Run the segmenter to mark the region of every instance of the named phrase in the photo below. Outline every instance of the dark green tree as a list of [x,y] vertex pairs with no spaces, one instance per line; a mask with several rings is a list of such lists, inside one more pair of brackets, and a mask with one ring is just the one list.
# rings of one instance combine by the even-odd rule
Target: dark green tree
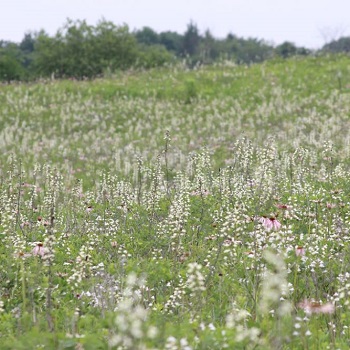
[[340,39],[334,40],[327,44],[323,46],[322,51],[335,53],[346,52],[350,52],[350,37],[341,37]]
[[287,41],[284,42],[276,47],[275,50],[276,54],[284,58],[287,58],[296,55],[298,50],[295,44]]
[[151,68],[165,65],[166,63],[175,62],[175,56],[170,52],[162,45],[150,45],[140,44],[139,48],[137,61],[135,65],[138,67],[147,68]]
[[0,51],[0,81],[8,81],[19,80],[23,78],[25,74],[24,70],[20,62],[14,58],[7,54]]
[[183,36],[183,52],[185,55],[194,56],[198,54],[199,45],[201,40],[201,38],[197,25],[191,21],[188,25],[186,31]]
[[302,56],[306,56],[311,54],[312,52],[313,51],[304,47],[298,47],[297,49],[297,53],[295,54]]
[[94,31],[94,56],[102,70],[108,69],[112,71],[119,69],[125,69],[130,67],[136,63],[138,56],[138,51],[137,42],[133,34],[129,32],[129,28],[127,25],[117,26],[109,21],[103,20],[99,22]]
[[78,78],[98,76],[107,70],[113,71],[117,69],[124,69],[133,65],[137,60],[137,43],[135,38],[130,32],[126,25],[119,27],[110,22],[104,20],[100,21],[96,27],[90,26],[84,21],[72,21],[68,20],[64,27],[60,30],[51,38],[43,32],[38,36],[35,47],[34,64],[38,73],[47,76],[53,74],[58,77],[74,77]]
[[20,44],[19,45],[20,50],[24,53],[28,54],[33,52],[34,51],[35,41],[35,35],[29,32],[25,34]]
[[138,42],[142,44],[150,45],[154,45],[159,44],[159,36],[152,28],[148,27],[143,27],[142,29],[135,32],[135,36]]
[[7,41],[0,41],[0,81],[10,81],[24,79],[25,77],[25,71],[23,67],[23,57],[18,45],[15,43]]
[[222,45],[223,46],[222,53],[225,58],[234,60],[238,63],[251,64],[249,63],[261,62],[273,56],[273,47],[264,41],[254,38],[247,38],[249,39],[240,38],[230,33],[223,42]]
[[29,32],[24,35],[24,36],[22,40],[19,45],[19,49],[21,50],[23,58],[23,62],[22,63],[24,67],[28,70],[30,70],[29,66],[30,66],[33,59],[33,54],[35,47],[35,34]]
[[65,56],[65,45],[63,41],[63,37],[62,33],[58,32],[54,37],[50,37],[46,32],[40,31],[37,36],[34,48],[33,56],[33,60],[31,64],[31,67],[35,75],[40,77],[45,76],[49,76],[54,75],[57,77],[62,77],[66,75],[67,58]]
[[183,36],[179,34],[176,32],[168,31],[164,31],[166,32],[161,32],[159,35],[159,43],[163,45],[169,51],[176,54],[179,57],[182,53],[182,48]]
[[207,29],[205,33],[203,38],[201,40],[199,47],[201,61],[204,63],[211,63],[218,59],[220,55],[220,41],[215,39],[213,35],[211,33],[209,29]]

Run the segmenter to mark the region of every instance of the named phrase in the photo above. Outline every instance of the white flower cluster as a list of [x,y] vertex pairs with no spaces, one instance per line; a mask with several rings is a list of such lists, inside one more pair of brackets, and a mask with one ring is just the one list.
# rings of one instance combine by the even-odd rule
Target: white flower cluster
[[230,329],[236,329],[236,334],[235,339],[237,342],[241,342],[247,340],[255,344],[259,344],[260,329],[253,327],[249,328],[247,325],[247,321],[251,316],[247,310],[241,309],[237,306],[235,301],[232,306],[232,310],[226,317],[226,327]]
[[147,338],[152,339],[156,337],[158,333],[158,329],[153,326],[146,326],[145,322],[147,321],[149,311],[143,306],[141,297],[139,291],[140,288],[144,288],[145,282],[143,278],[139,278],[133,273],[127,277],[126,286],[122,293],[122,297],[116,308],[116,314],[115,323],[116,329],[113,336],[109,339],[109,344],[112,348],[116,347],[118,349],[146,349],[144,342]]
[[183,304],[183,298],[185,294],[185,291],[183,287],[183,284],[182,279],[177,287],[175,287],[174,291],[170,296],[167,302],[166,302],[164,306],[164,310],[170,313],[173,313],[174,311],[180,309]]
[[190,263],[188,266],[186,287],[188,287],[189,288],[191,292],[191,296],[195,295],[197,292],[201,292],[205,291],[205,283],[204,285],[205,280],[203,275],[201,272],[202,267],[200,264],[196,263]]
[[165,348],[167,350],[192,350],[192,349],[191,345],[190,347],[186,338],[182,338],[179,340],[172,336],[169,336],[166,341]]
[[76,259],[76,264],[74,268],[72,269],[73,273],[68,279],[67,282],[72,285],[73,288],[77,288],[85,277],[86,277],[86,274],[90,271],[91,263],[90,247],[83,245],[80,250],[79,254]]
[[269,250],[264,250],[264,257],[268,264],[269,264],[273,267],[271,269],[266,271],[264,278],[262,287],[260,307],[262,312],[265,313],[271,312],[271,308],[273,310],[273,314],[276,311],[278,315],[282,316],[291,312],[291,305],[289,301],[284,298],[289,291],[287,279],[287,271],[285,263],[281,256]]

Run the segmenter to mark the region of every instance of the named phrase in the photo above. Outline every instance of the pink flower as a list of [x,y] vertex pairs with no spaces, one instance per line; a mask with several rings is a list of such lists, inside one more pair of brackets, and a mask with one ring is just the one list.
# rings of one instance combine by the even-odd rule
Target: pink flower
[[305,254],[305,248],[302,246],[298,246],[295,248],[295,252],[296,256],[304,256]]
[[305,300],[298,304],[298,307],[303,309],[306,313],[310,314],[315,313],[330,314],[334,313],[335,309],[335,305],[329,302],[323,304],[320,302],[312,301],[305,299]]
[[43,257],[45,254],[45,248],[44,248],[42,243],[40,242],[38,243],[37,244],[34,248],[33,247],[32,254],[35,256],[39,256]]
[[263,224],[263,225],[267,231],[273,230],[277,230],[281,228],[282,225],[281,224],[276,218],[272,217],[269,218],[265,217],[261,217],[259,220],[259,222]]

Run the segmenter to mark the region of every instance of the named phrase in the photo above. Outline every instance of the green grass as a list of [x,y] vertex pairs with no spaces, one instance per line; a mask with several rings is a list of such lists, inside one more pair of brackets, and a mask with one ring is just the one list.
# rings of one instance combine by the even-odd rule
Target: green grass
[[[89,81],[48,81],[0,86],[0,264],[0,337],[2,349],[176,349],[348,349],[350,340],[348,329],[350,284],[349,225],[350,60],[346,55],[275,60],[247,67],[224,64],[190,70],[180,67],[116,73],[112,78]],[[263,217],[276,219],[282,226],[271,230],[264,227]],[[322,313],[324,306],[330,306],[330,313]]]

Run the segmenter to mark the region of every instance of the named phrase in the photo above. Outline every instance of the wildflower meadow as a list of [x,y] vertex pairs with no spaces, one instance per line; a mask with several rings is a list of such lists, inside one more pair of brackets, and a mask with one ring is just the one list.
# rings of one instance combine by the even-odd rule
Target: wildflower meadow
[[181,65],[151,70],[129,70],[93,80],[46,80],[29,83],[2,84],[0,91],[0,349],[136,349],[198,350],[206,349],[350,349],[350,146],[350,60],[347,55],[270,60],[249,66],[238,66],[228,62],[205,67],[197,66],[190,70]]

